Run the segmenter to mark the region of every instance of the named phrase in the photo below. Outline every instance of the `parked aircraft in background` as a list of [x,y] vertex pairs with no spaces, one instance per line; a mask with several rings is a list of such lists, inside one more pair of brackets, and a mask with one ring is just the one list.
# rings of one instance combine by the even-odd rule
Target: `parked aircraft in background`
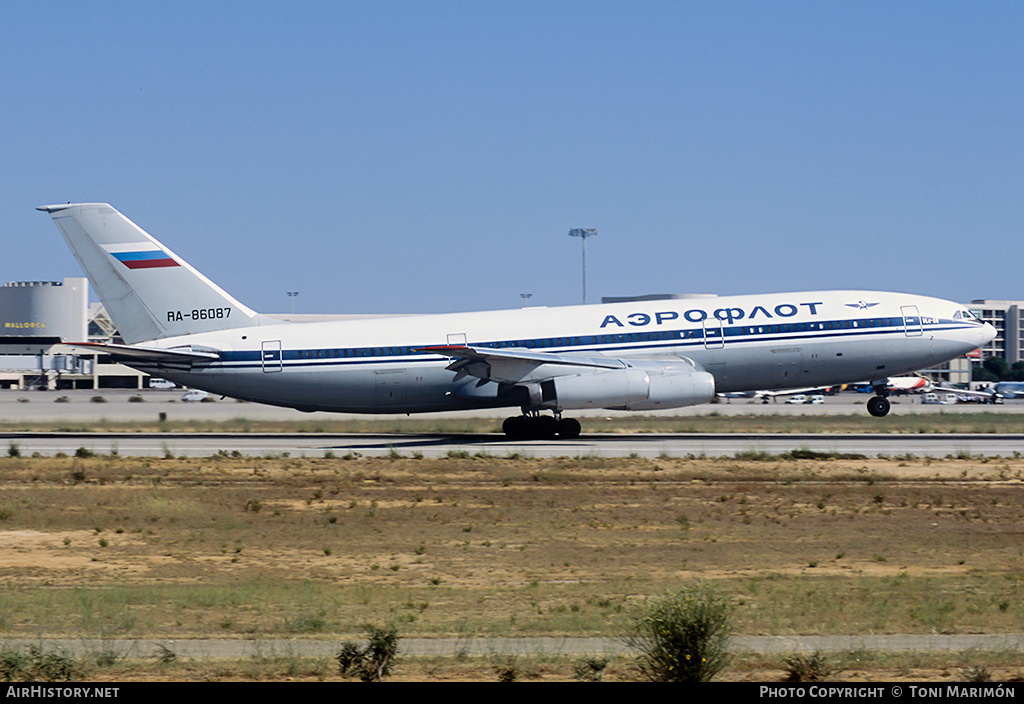
[[867,404],[872,416],[888,414],[888,379],[960,356],[990,342],[996,331],[958,303],[910,294],[860,291],[824,291],[413,316],[317,322],[281,322],[245,307],[108,204],[87,203],[45,206],[103,302],[126,344],[81,344],[141,370],[186,386],[241,399],[311,411],[406,413],[517,406],[523,414],[506,419],[503,428],[509,436],[576,438],[580,423],[562,414],[578,409],[656,410],[707,403],[717,393],[824,386],[869,379],[876,393]]
[[[940,386],[923,377],[917,375],[890,377],[887,384],[887,390],[891,395],[922,394],[928,396],[924,403],[953,403],[957,402],[992,403],[1001,402],[1002,396],[992,389],[972,390]],[[845,387],[793,389],[782,391],[759,391],[754,395],[765,403],[780,397],[786,398],[786,403],[804,403],[807,394],[814,392],[822,395],[829,389],[834,391]],[[864,382],[852,385],[859,392],[870,393],[874,391],[872,384]],[[800,398],[793,401],[794,395]]]
[[1012,399],[1019,398],[1024,398],[1024,382],[1000,382],[995,384],[994,393],[999,395],[1004,398],[1008,398]]
[[923,392],[931,388],[932,384],[927,378],[916,376],[910,376],[894,377],[890,378],[888,386],[890,393],[918,393]]

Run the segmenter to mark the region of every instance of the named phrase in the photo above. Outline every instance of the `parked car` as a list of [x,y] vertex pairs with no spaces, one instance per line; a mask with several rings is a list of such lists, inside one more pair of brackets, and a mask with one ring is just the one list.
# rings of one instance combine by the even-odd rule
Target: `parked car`
[[814,394],[809,397],[807,401],[808,404],[824,404],[824,395],[820,394]]
[[196,389],[190,389],[181,398],[182,401],[187,402],[198,402],[205,401],[211,398],[210,394],[208,392]]
[[796,394],[789,397],[786,401],[787,404],[803,404],[807,403],[807,398],[805,394]]
[[151,378],[149,380],[149,388],[164,390],[174,389],[176,386],[173,382],[160,378]]

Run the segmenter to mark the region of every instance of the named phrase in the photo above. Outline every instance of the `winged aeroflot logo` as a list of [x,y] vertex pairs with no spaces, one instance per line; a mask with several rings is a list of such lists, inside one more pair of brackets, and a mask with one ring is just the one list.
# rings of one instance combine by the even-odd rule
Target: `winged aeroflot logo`
[[849,303],[845,304],[846,306],[863,310],[880,304],[876,302],[872,303],[868,303],[862,300],[855,303]]

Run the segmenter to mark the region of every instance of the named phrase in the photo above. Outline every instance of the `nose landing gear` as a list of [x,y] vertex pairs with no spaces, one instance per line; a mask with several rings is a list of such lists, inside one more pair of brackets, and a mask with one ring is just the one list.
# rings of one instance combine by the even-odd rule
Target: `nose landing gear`
[[876,395],[868,400],[867,407],[869,414],[875,417],[883,417],[887,415],[890,410],[890,403],[888,399],[888,380],[882,382],[874,383],[873,387]]
[[869,414],[875,417],[883,417],[887,415],[890,409],[890,403],[887,397],[881,396],[874,396],[867,401],[867,409]]

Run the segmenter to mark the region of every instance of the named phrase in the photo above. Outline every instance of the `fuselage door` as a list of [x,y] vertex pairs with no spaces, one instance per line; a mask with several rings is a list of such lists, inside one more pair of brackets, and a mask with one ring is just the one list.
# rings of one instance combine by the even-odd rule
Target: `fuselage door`
[[280,372],[283,368],[282,349],[280,340],[266,340],[262,342],[261,354],[262,368],[265,373]]
[[909,337],[914,337],[923,335],[923,326],[921,317],[918,309],[916,305],[901,306],[901,311],[903,316],[905,335]]
[[377,407],[390,407],[403,405],[406,398],[406,369],[398,370],[375,371],[375,400]]
[[702,321],[704,336],[705,349],[720,349],[724,347],[724,330],[721,320],[714,318],[706,318]]
[[789,388],[794,388],[800,385],[802,377],[802,348],[771,349],[771,381],[770,388],[776,389]]

